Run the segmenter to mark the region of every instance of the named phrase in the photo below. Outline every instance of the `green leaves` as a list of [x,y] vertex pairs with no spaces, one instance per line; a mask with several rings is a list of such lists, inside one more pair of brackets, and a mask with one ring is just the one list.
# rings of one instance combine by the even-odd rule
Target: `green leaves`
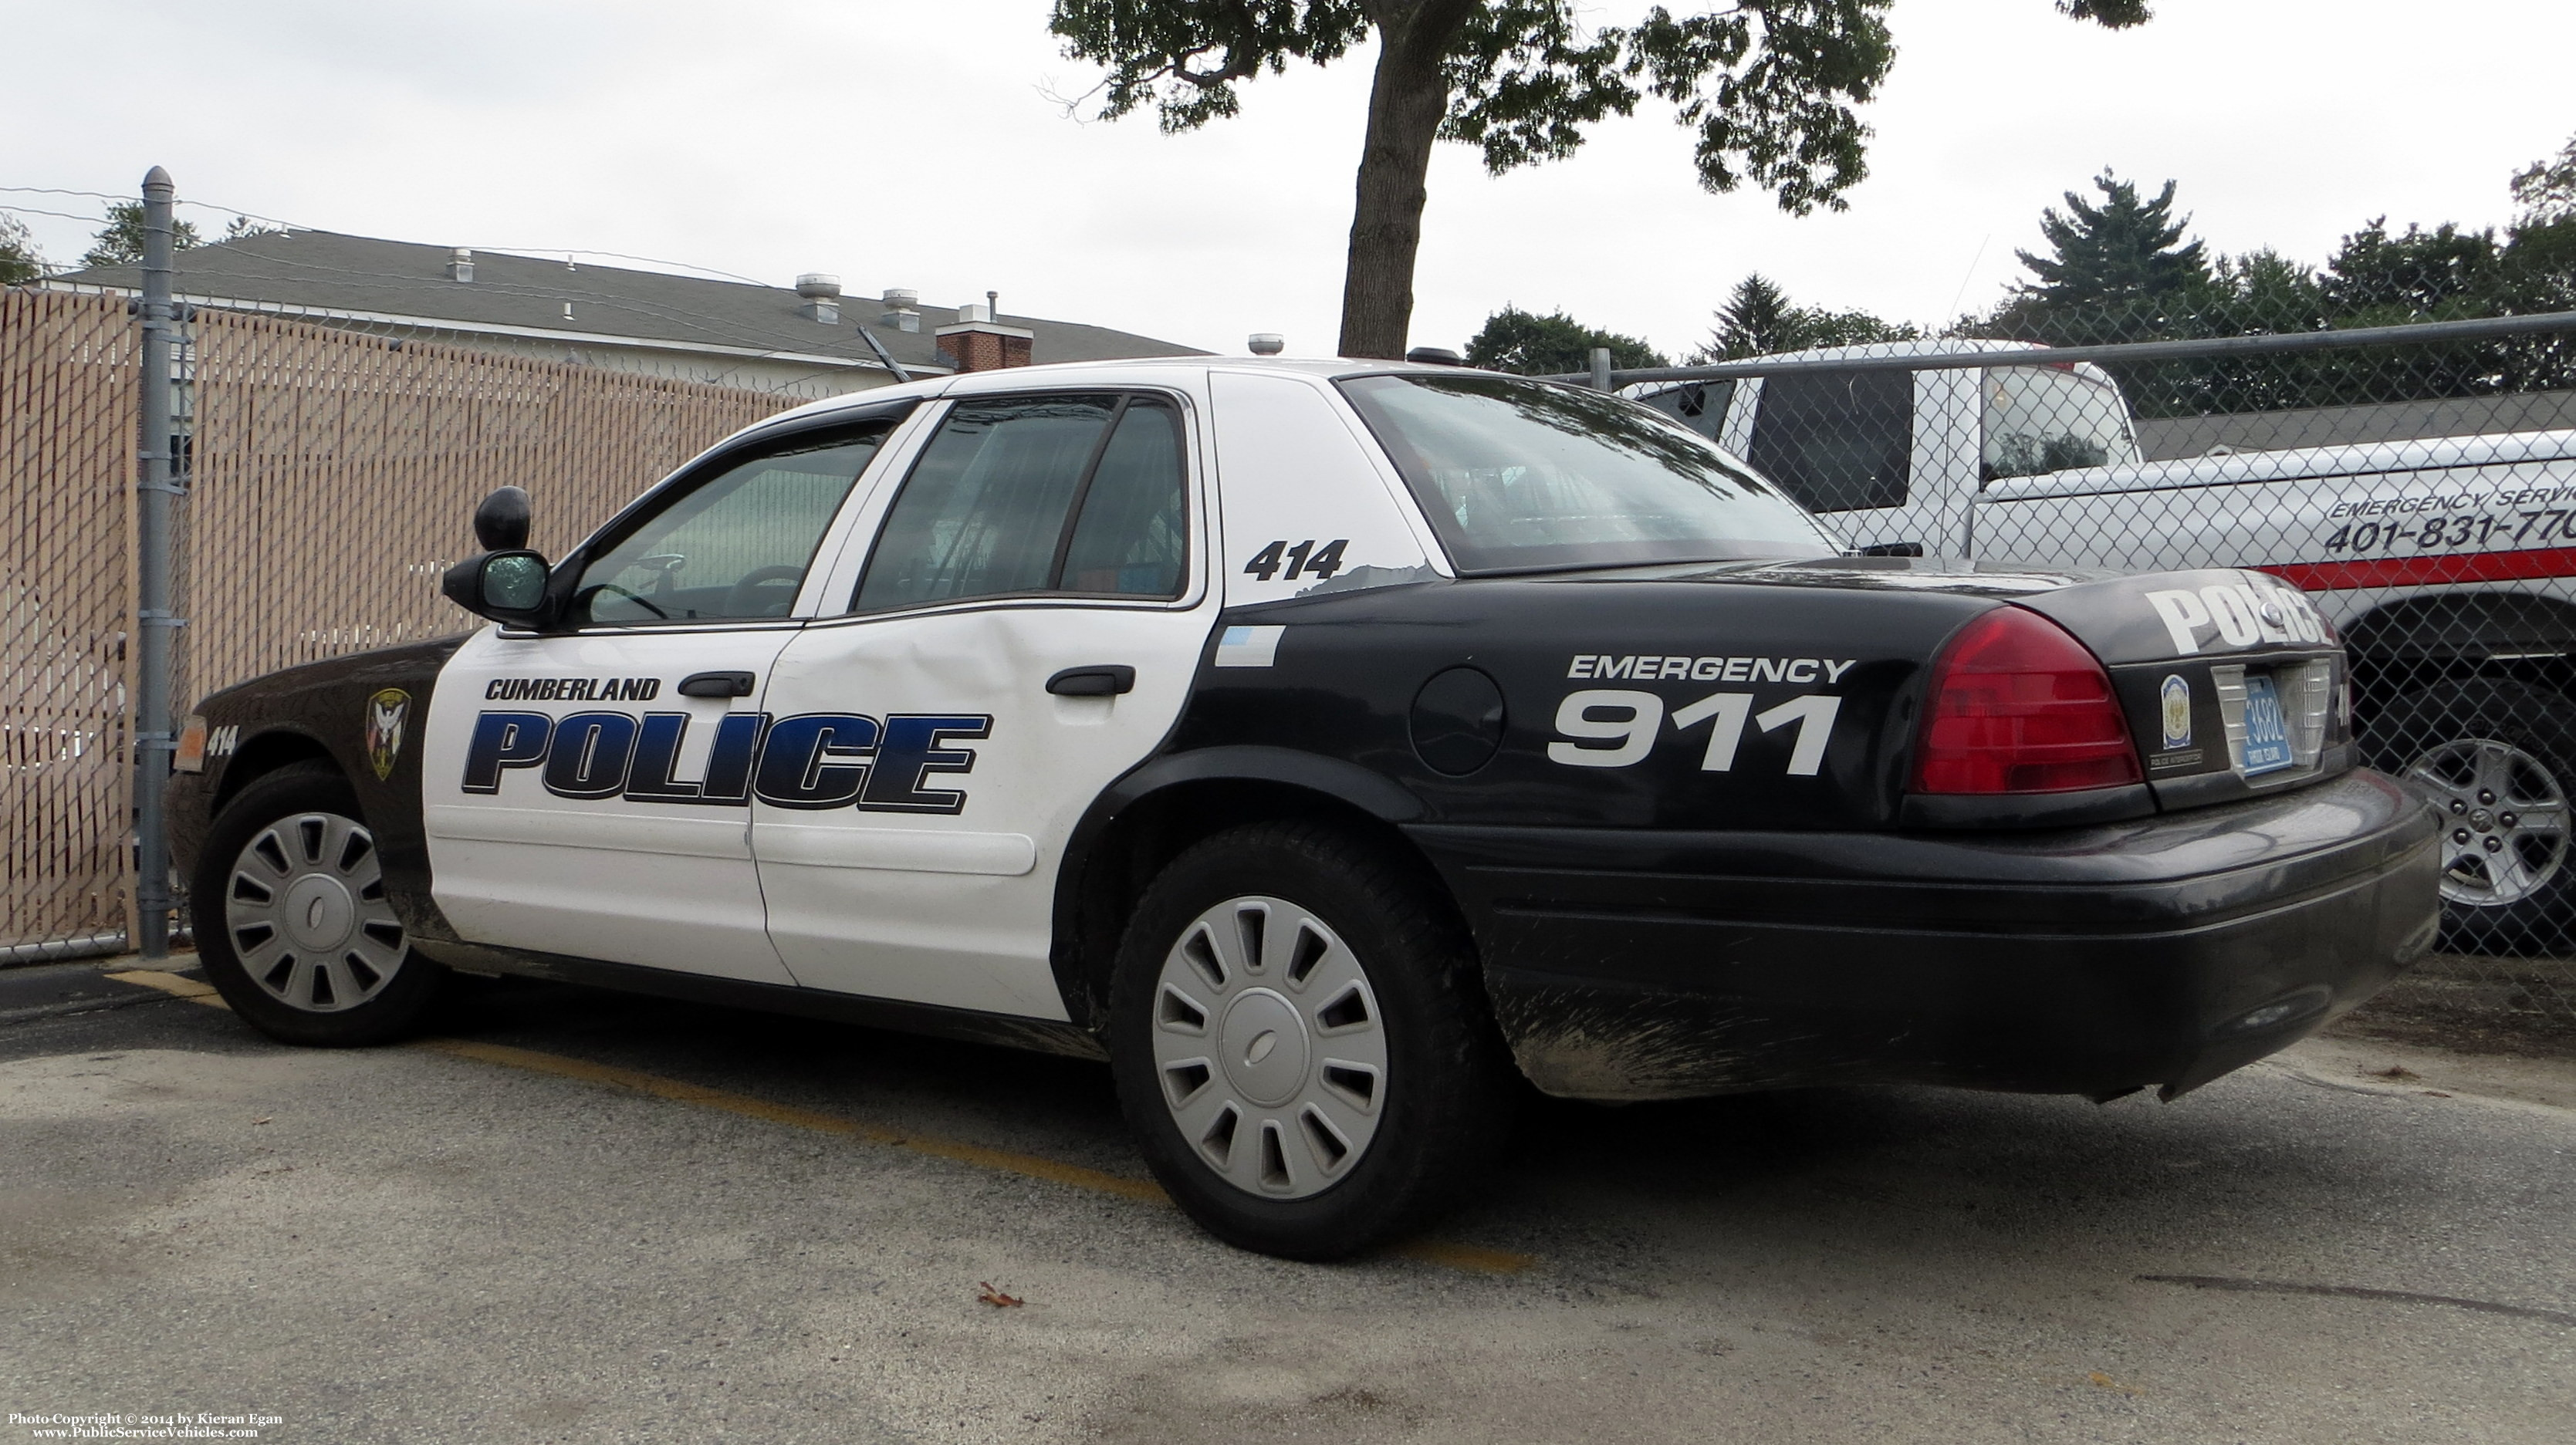
[[1731,10],[1677,17],[1658,5],[1635,30],[1628,62],[1629,72],[1647,79],[1651,92],[1675,104],[1679,120],[1700,132],[1693,159],[1702,185],[1713,192],[1730,192],[1750,180],[1772,191],[1783,209],[1795,215],[1844,205],[1840,194],[1865,176],[1864,143],[1871,133],[1851,108],[1870,99],[1892,66],[1895,50],[1883,17],[1892,0],[1751,0]]
[[1099,115],[1114,119],[1151,104],[1165,133],[1184,131],[1239,112],[1235,83],[1265,73],[1283,73],[1291,59],[1329,65],[1370,32],[1370,19],[1359,0],[1057,0],[1048,29],[1066,41],[1065,56],[1107,66]]
[[2144,23],[2153,16],[2145,0],[2056,0],[2057,9],[2072,18],[2096,21],[2108,28],[2126,28]]
[[1769,279],[1755,272],[1739,284],[1716,317],[1718,324],[1709,341],[1689,358],[1692,365],[1819,348],[1921,339],[1922,331],[1911,323],[1893,323],[1861,310],[1834,311],[1824,307],[1796,305]]
[[[1332,64],[1372,35],[1381,41],[1359,174],[1340,346],[1345,355],[1403,355],[1430,153],[1438,139],[1477,145],[1491,174],[1572,155],[1591,126],[1652,96],[1673,106],[1677,122],[1696,131],[1693,166],[1703,187],[1720,193],[1758,184],[1792,215],[1845,205],[1842,194],[1865,177],[1868,128],[1855,113],[1883,84],[1896,54],[1884,17],[1895,0],[1743,0],[1718,8],[1652,6],[1634,25],[1587,28],[1576,0],[1056,0],[1049,25],[1070,58],[1103,65],[1097,114],[1110,119],[1150,106],[1168,133],[1239,113],[1238,83],[1300,63]],[[2148,19],[2147,0],[2054,0],[2059,13],[2117,29]]]
[[0,285],[10,285],[41,278],[49,268],[23,222],[5,212],[0,212]]
[[[120,201],[108,205],[106,223],[94,237],[93,244],[80,260],[81,267],[92,268],[137,264],[143,259],[145,240],[145,213],[141,201]],[[186,250],[200,244],[200,235],[192,224],[183,220],[173,220],[173,250]]]
[[1586,326],[1560,311],[1543,317],[1508,305],[1494,314],[1467,347],[1464,359],[1472,366],[1527,375],[1553,375],[1587,370],[1593,347],[1609,347],[1615,368],[1636,368],[1668,365],[1667,359],[1642,340]]
[[1613,114],[1630,115],[1639,96],[1622,70],[1623,32],[1611,29],[1586,36],[1575,22],[1569,6],[1554,0],[1506,0],[1477,7],[1452,41],[1444,71],[1451,101],[1440,138],[1479,145],[1490,174],[1569,155],[1583,142],[1581,127]]

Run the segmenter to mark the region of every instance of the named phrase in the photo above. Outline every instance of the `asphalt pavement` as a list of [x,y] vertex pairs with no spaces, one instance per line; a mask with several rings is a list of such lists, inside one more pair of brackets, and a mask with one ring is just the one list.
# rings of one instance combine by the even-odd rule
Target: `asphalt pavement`
[[2467,1060],[2362,1041],[2318,1041],[2168,1105],[1911,1090],[1822,1091],[1617,1109],[1541,1104],[1473,1205],[1398,1251],[1336,1267],[1285,1264],[1214,1243],[1161,1202],[1124,1138],[1104,1068],[1089,1064],[549,985],[480,988],[426,1041],[370,1051],[288,1050],[253,1034],[185,974],[144,975],[132,963],[0,970],[0,1412],[235,1417],[270,1442],[763,1441],[2569,1441],[2576,1408],[2576,1065]]

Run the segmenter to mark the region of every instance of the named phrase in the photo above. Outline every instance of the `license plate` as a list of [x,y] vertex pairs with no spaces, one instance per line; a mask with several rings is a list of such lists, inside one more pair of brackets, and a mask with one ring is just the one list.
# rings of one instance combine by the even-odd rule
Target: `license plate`
[[2239,752],[2240,772],[2250,776],[2292,766],[2295,761],[2286,729],[2286,721],[2274,680],[2270,675],[2249,673],[2244,680],[2245,696],[2243,737]]

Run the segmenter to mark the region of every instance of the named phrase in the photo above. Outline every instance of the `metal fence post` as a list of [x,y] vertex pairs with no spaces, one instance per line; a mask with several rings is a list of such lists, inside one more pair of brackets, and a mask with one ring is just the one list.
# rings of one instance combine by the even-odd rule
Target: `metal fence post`
[[172,301],[174,184],[166,170],[155,165],[143,180],[144,242],[142,268],[136,575],[137,687],[128,725],[133,751],[139,951],[147,960],[167,957],[171,916],[170,863],[162,798],[176,744],[170,697],[171,633],[182,621],[172,613],[172,508],[182,490],[176,482],[171,400],[175,321]]
[[1593,389],[1605,392],[1611,390],[1612,356],[1611,349],[1604,347],[1594,347],[1590,353],[1590,385]]

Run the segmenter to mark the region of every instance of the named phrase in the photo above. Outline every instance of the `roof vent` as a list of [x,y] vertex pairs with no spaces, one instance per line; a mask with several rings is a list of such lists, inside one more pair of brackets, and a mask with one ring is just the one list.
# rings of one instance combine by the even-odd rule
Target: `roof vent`
[[840,316],[839,304],[841,285],[838,277],[827,273],[806,273],[798,276],[795,285],[796,294],[804,300],[798,311],[804,318],[822,324],[837,324]]
[[1278,356],[1284,349],[1284,337],[1276,333],[1254,333],[1249,336],[1247,343],[1248,350],[1255,356]]
[[957,324],[989,322],[993,320],[989,305],[985,303],[967,302],[957,309]]
[[919,303],[918,291],[907,288],[895,288],[886,290],[881,297],[883,302],[889,310],[909,309],[917,307]]
[[472,282],[474,275],[473,251],[467,247],[457,247],[452,249],[451,258],[445,268],[448,279],[458,282]]

